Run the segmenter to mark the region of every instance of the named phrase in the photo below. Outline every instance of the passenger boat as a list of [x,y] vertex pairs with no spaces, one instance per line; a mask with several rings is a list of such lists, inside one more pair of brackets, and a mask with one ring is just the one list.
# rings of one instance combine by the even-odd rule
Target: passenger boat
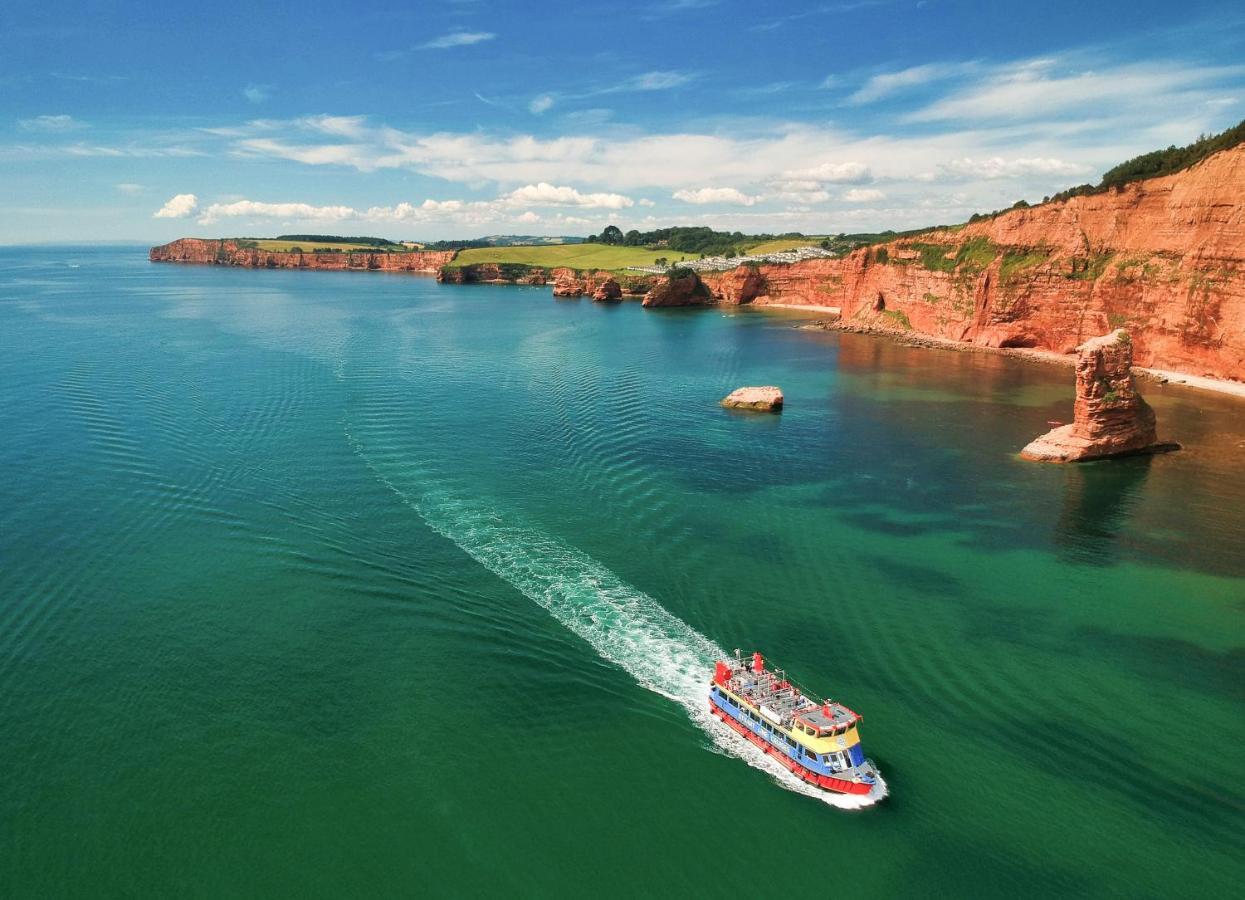
[[840,703],[830,701],[816,702],[791,683],[781,669],[768,669],[760,652],[746,659],[736,649],[733,659],[717,662],[709,693],[710,711],[736,732],[809,784],[833,793],[867,795],[881,779],[875,767],[864,755],[857,727],[862,717]]

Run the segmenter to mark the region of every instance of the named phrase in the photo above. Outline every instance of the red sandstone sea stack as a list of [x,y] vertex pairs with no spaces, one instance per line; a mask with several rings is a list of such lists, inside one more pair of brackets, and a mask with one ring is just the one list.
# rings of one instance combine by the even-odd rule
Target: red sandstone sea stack
[[1022,458],[1047,462],[1072,462],[1179,449],[1179,444],[1158,442],[1156,431],[1156,418],[1153,410],[1139,394],[1132,373],[1132,342],[1126,330],[1118,329],[1110,334],[1089,340],[1077,348],[1076,393],[1073,423],[1059,427],[1033,441],[1021,451]]

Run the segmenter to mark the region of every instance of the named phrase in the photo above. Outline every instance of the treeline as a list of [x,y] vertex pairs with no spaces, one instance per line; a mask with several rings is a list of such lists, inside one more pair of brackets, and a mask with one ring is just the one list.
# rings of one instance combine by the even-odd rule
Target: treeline
[[[1098,194],[1122,187],[1133,182],[1173,174],[1189,168],[1215,153],[1232,148],[1245,142],[1245,119],[1235,126],[1215,135],[1203,135],[1190,144],[1182,147],[1171,146],[1134,157],[1108,170],[1097,184],[1082,184],[1042,199],[1042,203],[1063,201],[1074,197]],[[975,214],[968,219],[970,223],[994,217],[1011,209],[1025,208],[1031,205],[1021,199],[1006,210],[998,210],[985,214]]]
[[442,240],[423,243],[423,249],[429,251],[439,251],[486,248],[496,246],[491,238],[481,238],[466,240]]
[[360,236],[319,235],[313,234],[287,234],[277,236],[274,240],[289,241],[300,241],[312,243],[322,243],[355,244],[378,247],[384,247],[401,246],[390,240],[376,237]]
[[[741,245],[774,239],[770,234],[746,235],[740,232],[720,232],[706,226],[680,226],[664,228],[643,232],[634,229],[625,233],[617,226],[609,225],[598,235],[588,235],[586,242],[623,246],[665,248],[684,253],[706,256],[734,256],[740,254]],[[778,237],[803,237],[797,233]]]

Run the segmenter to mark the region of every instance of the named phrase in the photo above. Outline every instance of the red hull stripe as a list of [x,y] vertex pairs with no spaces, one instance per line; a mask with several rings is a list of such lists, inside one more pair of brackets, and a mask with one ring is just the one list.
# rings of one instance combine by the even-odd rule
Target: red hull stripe
[[731,716],[723,711],[711,700],[709,705],[710,711],[736,732],[748,740],[776,761],[808,783],[830,792],[860,795],[868,794],[873,785],[829,777],[813,771],[802,765],[776,749],[739,723]]

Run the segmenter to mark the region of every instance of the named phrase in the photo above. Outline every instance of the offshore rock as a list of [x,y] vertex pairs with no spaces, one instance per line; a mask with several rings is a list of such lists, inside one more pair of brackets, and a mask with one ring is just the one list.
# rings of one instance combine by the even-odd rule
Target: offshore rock
[[645,294],[642,304],[645,308],[660,307],[677,307],[707,305],[713,303],[713,297],[710,291],[695,272],[677,277],[665,277],[659,281]]
[[781,411],[784,401],[781,389],[775,386],[760,386],[758,387],[742,387],[735,390],[721,401],[721,405],[727,408],[754,411],[769,411],[774,412]]
[[1180,449],[1178,444],[1157,441],[1155,413],[1138,392],[1132,373],[1132,342],[1126,330],[1118,329],[1110,334],[1089,340],[1077,348],[1076,393],[1073,423],[1059,427],[1033,441],[1022,450],[1021,457],[1032,460],[1050,462],[1071,462]]
[[601,282],[596,288],[593,294],[593,301],[621,301],[623,294],[622,289],[618,281],[611,277]]

